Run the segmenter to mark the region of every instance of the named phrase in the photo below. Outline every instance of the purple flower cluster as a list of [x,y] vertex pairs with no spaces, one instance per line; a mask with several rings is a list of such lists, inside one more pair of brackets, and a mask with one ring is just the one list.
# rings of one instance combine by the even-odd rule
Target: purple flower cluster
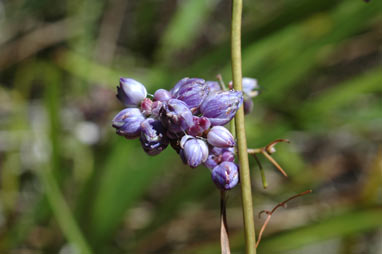
[[169,91],[162,89],[157,90],[151,98],[147,97],[147,92],[145,86],[136,80],[121,77],[117,92],[117,97],[127,107],[117,114],[112,121],[117,134],[129,139],[139,138],[144,151],[150,155],[157,155],[170,144],[186,164],[193,168],[203,164],[210,169],[213,181],[220,188],[226,190],[231,189],[237,185],[239,172],[238,165],[234,163],[235,155],[234,151],[235,141],[231,133],[224,125],[230,122],[243,102],[244,98],[249,98],[254,88],[257,88],[257,83],[252,78],[248,82],[243,79],[244,96],[242,92],[233,90],[223,91],[217,82],[204,80],[199,78],[185,78],[181,80]]

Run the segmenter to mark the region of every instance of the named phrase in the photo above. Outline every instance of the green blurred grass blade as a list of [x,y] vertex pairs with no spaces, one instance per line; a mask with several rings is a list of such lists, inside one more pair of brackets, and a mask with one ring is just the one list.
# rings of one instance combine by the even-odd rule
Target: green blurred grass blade
[[179,5],[172,19],[169,24],[167,29],[162,38],[160,53],[161,57],[160,58],[163,62],[163,57],[167,57],[172,55],[172,53],[187,47],[194,42],[196,37],[202,30],[203,24],[207,19],[210,13],[219,1],[216,0],[185,0],[181,1],[177,1]]
[[81,254],[91,254],[92,252],[73,217],[70,210],[65,201],[61,192],[60,191],[54,176],[53,176],[50,168],[42,166],[40,169],[39,175],[45,189],[46,194],[56,219],[63,233],[69,241],[75,248],[79,250]]
[[75,220],[61,192],[57,183],[57,177],[54,176],[55,173],[60,173],[59,171],[61,168],[60,157],[61,151],[59,138],[60,136],[60,92],[59,90],[62,78],[58,70],[50,65],[42,63],[39,69],[45,74],[42,76],[45,86],[45,100],[49,123],[49,137],[51,144],[51,154],[50,163],[47,165],[42,165],[39,171],[39,175],[45,189],[45,193],[47,197],[56,219],[63,233],[74,246],[79,249],[81,254],[88,254],[92,253]]
[[137,241],[131,245],[137,245],[135,252],[139,252],[139,247],[147,245],[147,239],[150,239],[150,235],[156,232],[156,230],[167,223],[177,215],[181,208],[184,204],[199,200],[206,196],[208,190],[212,189],[215,190],[213,184],[209,174],[206,168],[201,167],[190,176],[179,180],[182,183],[171,191],[170,195],[164,198],[164,202],[155,210],[155,216],[151,222],[141,231],[137,233]]
[[[309,244],[317,243],[322,241],[339,237],[343,237],[361,232],[366,232],[382,227],[382,221],[382,208],[374,208],[369,209],[350,211],[323,219],[305,226],[276,234],[272,236],[264,237],[258,248],[259,253],[282,253],[286,251],[295,250]],[[200,254],[211,253],[219,253],[220,248],[219,243],[211,244],[184,252],[187,253]],[[244,247],[244,243],[242,237],[242,233],[238,232],[231,236],[231,243],[233,252],[241,252]]]
[[[324,13],[308,19],[300,24],[292,25],[248,47],[243,49],[243,73],[246,75],[254,75],[258,77],[266,90],[260,98],[268,103],[276,103],[281,101],[292,87],[296,85],[319,64],[324,55],[328,56],[330,52],[334,52],[336,45],[346,38],[358,32],[365,26],[369,24],[378,13],[378,7],[372,8],[362,2],[350,2],[344,1],[339,6],[328,13]],[[228,74],[230,70],[230,66],[226,66],[223,73]],[[380,3],[377,4],[381,7]]]
[[331,114],[345,105],[354,102],[354,100],[362,94],[373,92],[382,91],[382,79],[381,75],[382,71],[381,68],[376,68],[342,83],[332,88],[327,89],[315,98],[310,99],[301,106],[300,114],[303,118],[301,122],[315,126],[320,119],[327,119],[329,114]]
[[111,237],[121,221],[127,209],[140,200],[154,179],[156,179],[167,167],[166,165],[169,160],[169,153],[173,152],[168,150],[155,157],[148,157],[142,150],[138,140],[127,142],[124,138],[117,136],[118,141],[114,143],[106,162],[102,169],[103,170],[99,185],[97,188],[96,198],[93,205],[89,233],[93,242],[97,246],[101,246]]
[[[91,253],[89,248],[65,201],[56,180],[62,178],[54,175],[61,175],[59,171],[61,166],[60,159],[61,152],[59,139],[60,135],[60,93],[59,89],[62,78],[58,69],[48,63],[44,62],[33,61],[22,68],[19,74],[26,74],[21,76],[16,80],[21,82],[16,85],[21,87],[25,97],[29,95],[31,85],[34,80],[42,81],[45,86],[45,93],[44,95],[46,110],[48,117],[48,126],[49,132],[48,136],[50,141],[50,156],[46,162],[40,162],[40,167],[38,170],[38,174],[45,190],[45,194],[61,229],[66,238],[80,250],[83,254]],[[27,215],[20,221],[27,222],[27,226],[16,224],[15,232],[27,233],[28,227],[33,225],[36,214],[32,211],[33,219]],[[36,208],[35,212],[39,213],[44,209],[45,199],[42,199],[42,202],[37,202]]]
[[289,232],[285,232],[266,239],[260,244],[259,249],[262,253],[277,253],[288,250],[296,249],[305,245],[323,241],[329,239],[346,236],[356,233],[369,231],[378,228],[382,227],[382,209],[378,208],[374,209],[354,211],[332,217],[327,219]]

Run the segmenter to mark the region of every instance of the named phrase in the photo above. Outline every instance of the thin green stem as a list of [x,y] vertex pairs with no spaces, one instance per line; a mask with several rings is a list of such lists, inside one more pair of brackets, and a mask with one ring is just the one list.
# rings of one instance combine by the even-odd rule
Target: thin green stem
[[[245,231],[246,253],[249,254],[256,254],[256,247],[255,249],[256,241],[252,199],[250,173],[246,139],[243,105],[241,106],[235,117],[236,133],[238,145],[238,155],[240,163],[240,178],[242,194],[243,211],[244,227]],[[242,7],[242,0],[233,0],[232,11],[231,38],[231,50],[232,74],[234,89],[242,91],[242,79],[241,56],[241,29]]]
[[69,207],[64,199],[62,194],[52,173],[48,167],[40,168],[40,178],[45,188],[45,192],[54,214],[61,229],[63,233],[67,238],[71,244],[75,245],[75,248],[78,249],[81,254],[90,254],[92,253],[91,249],[76,222],[72,215]]

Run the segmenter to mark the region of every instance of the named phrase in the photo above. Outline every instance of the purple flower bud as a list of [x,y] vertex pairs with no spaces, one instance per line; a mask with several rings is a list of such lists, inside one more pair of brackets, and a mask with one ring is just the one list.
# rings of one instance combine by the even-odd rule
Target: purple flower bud
[[187,131],[188,134],[194,136],[203,136],[203,133],[210,128],[211,124],[208,118],[204,117],[201,117],[193,116],[193,124]]
[[236,164],[232,162],[222,162],[212,170],[212,179],[218,188],[225,190],[229,190],[236,186],[239,181],[239,172],[238,168]]
[[210,154],[207,159],[204,163],[205,166],[212,171],[220,162],[219,156],[218,156],[211,154]]
[[139,136],[140,134],[140,128],[141,123],[146,119],[144,117],[138,108],[126,108],[118,113],[114,118],[112,121],[112,126],[117,129],[116,130],[117,134],[124,136],[127,138],[135,138]]
[[234,147],[222,148],[217,147],[213,147],[211,150],[211,153],[215,155],[220,155],[224,153],[225,152],[229,152],[233,154],[235,153],[235,151]]
[[151,112],[152,117],[158,118],[160,115],[161,110],[164,104],[162,101],[154,101],[152,105]]
[[140,140],[143,148],[146,153],[150,155],[157,155],[167,147],[169,142],[166,135],[165,134],[166,131],[161,124],[159,120],[156,120],[152,118],[147,119],[141,123],[141,135]]
[[175,133],[181,132],[186,130],[193,125],[193,116],[191,112],[187,106],[184,102],[176,99],[171,99],[165,104],[164,104],[160,113],[161,117],[162,124],[172,132]]
[[154,94],[154,100],[163,102],[167,101],[172,98],[172,96],[170,92],[164,89],[158,89]]
[[191,136],[186,135],[182,138],[181,143],[181,147],[183,148],[184,156],[185,159],[187,163],[190,167],[194,168],[198,166],[207,160],[208,154],[208,147],[206,143],[203,140],[195,138]]
[[222,126],[213,126],[207,135],[207,139],[208,143],[214,146],[223,148],[227,147],[231,147],[235,146],[235,142],[233,137],[229,130]]
[[244,100],[244,104],[243,102],[244,109],[244,113],[247,114],[251,113],[253,109],[253,102],[251,98],[247,98],[245,99]]
[[[257,80],[253,78],[243,77],[242,82],[242,87],[244,95],[245,95],[250,98],[256,97],[259,93],[257,89],[259,89],[259,86]],[[232,87],[232,80],[229,84],[230,87]]]
[[254,93],[252,92],[256,92],[256,96],[257,95],[257,91],[254,91],[254,90],[259,88],[257,80],[252,78],[244,77],[243,76],[242,83],[243,92],[249,96],[250,97],[255,97],[251,95]]
[[146,87],[145,89],[144,85],[137,81],[133,79],[125,78],[120,78],[120,83],[118,88],[117,86],[117,96],[119,100],[127,106],[138,106],[143,99],[146,98],[147,94]]
[[203,83],[206,82],[202,79],[198,78],[186,78],[188,77],[181,79],[170,91],[172,95],[175,95],[182,86],[188,83],[197,82]]
[[200,79],[189,79],[183,83],[176,92],[173,93],[174,98],[175,98],[184,102],[185,102],[192,112],[197,113],[200,105],[207,95],[209,91],[208,87],[206,86],[204,80]]
[[153,101],[151,99],[147,98],[145,98],[141,103],[141,111],[144,115],[149,116],[147,115],[151,115],[152,111]]
[[221,89],[220,84],[216,81],[206,81],[205,83],[209,90],[209,92],[211,92],[220,91]]
[[200,107],[200,110],[203,116],[207,117],[210,121],[212,126],[219,125],[224,125],[230,121],[235,115],[237,111],[241,105],[243,101],[243,94],[239,91],[232,90],[228,91],[223,91],[213,92],[208,95],[202,103]]
[[233,162],[235,158],[234,149],[233,147],[227,148],[223,148],[213,147],[210,151],[209,155],[206,162],[205,161],[204,165],[211,170],[219,164],[224,161]]
[[221,157],[221,161],[225,161],[232,162],[235,160],[235,156],[234,153],[227,151],[223,153]]

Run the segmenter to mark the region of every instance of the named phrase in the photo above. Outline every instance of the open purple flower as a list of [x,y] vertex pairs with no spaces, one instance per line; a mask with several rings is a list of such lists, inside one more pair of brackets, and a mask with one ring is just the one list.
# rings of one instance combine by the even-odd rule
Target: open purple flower
[[238,168],[236,164],[232,162],[222,162],[213,169],[211,175],[212,175],[212,179],[218,188],[219,188],[223,190],[229,190],[233,188],[238,184],[239,180],[239,172]]
[[144,85],[137,81],[133,79],[127,78],[120,78],[120,82],[118,87],[117,88],[117,98],[123,103],[127,106],[138,106],[144,98],[146,98],[147,94],[146,87],[145,89]]
[[116,130],[117,134],[124,136],[127,138],[135,138],[139,136],[140,134],[141,124],[145,119],[141,112],[138,108],[126,108],[118,113],[114,118],[112,121],[112,125]]
[[200,111],[203,116],[207,117],[210,121],[212,126],[219,125],[224,125],[232,120],[243,101],[243,95],[241,91],[229,90],[231,91],[219,91],[210,93],[204,100],[200,106]]

